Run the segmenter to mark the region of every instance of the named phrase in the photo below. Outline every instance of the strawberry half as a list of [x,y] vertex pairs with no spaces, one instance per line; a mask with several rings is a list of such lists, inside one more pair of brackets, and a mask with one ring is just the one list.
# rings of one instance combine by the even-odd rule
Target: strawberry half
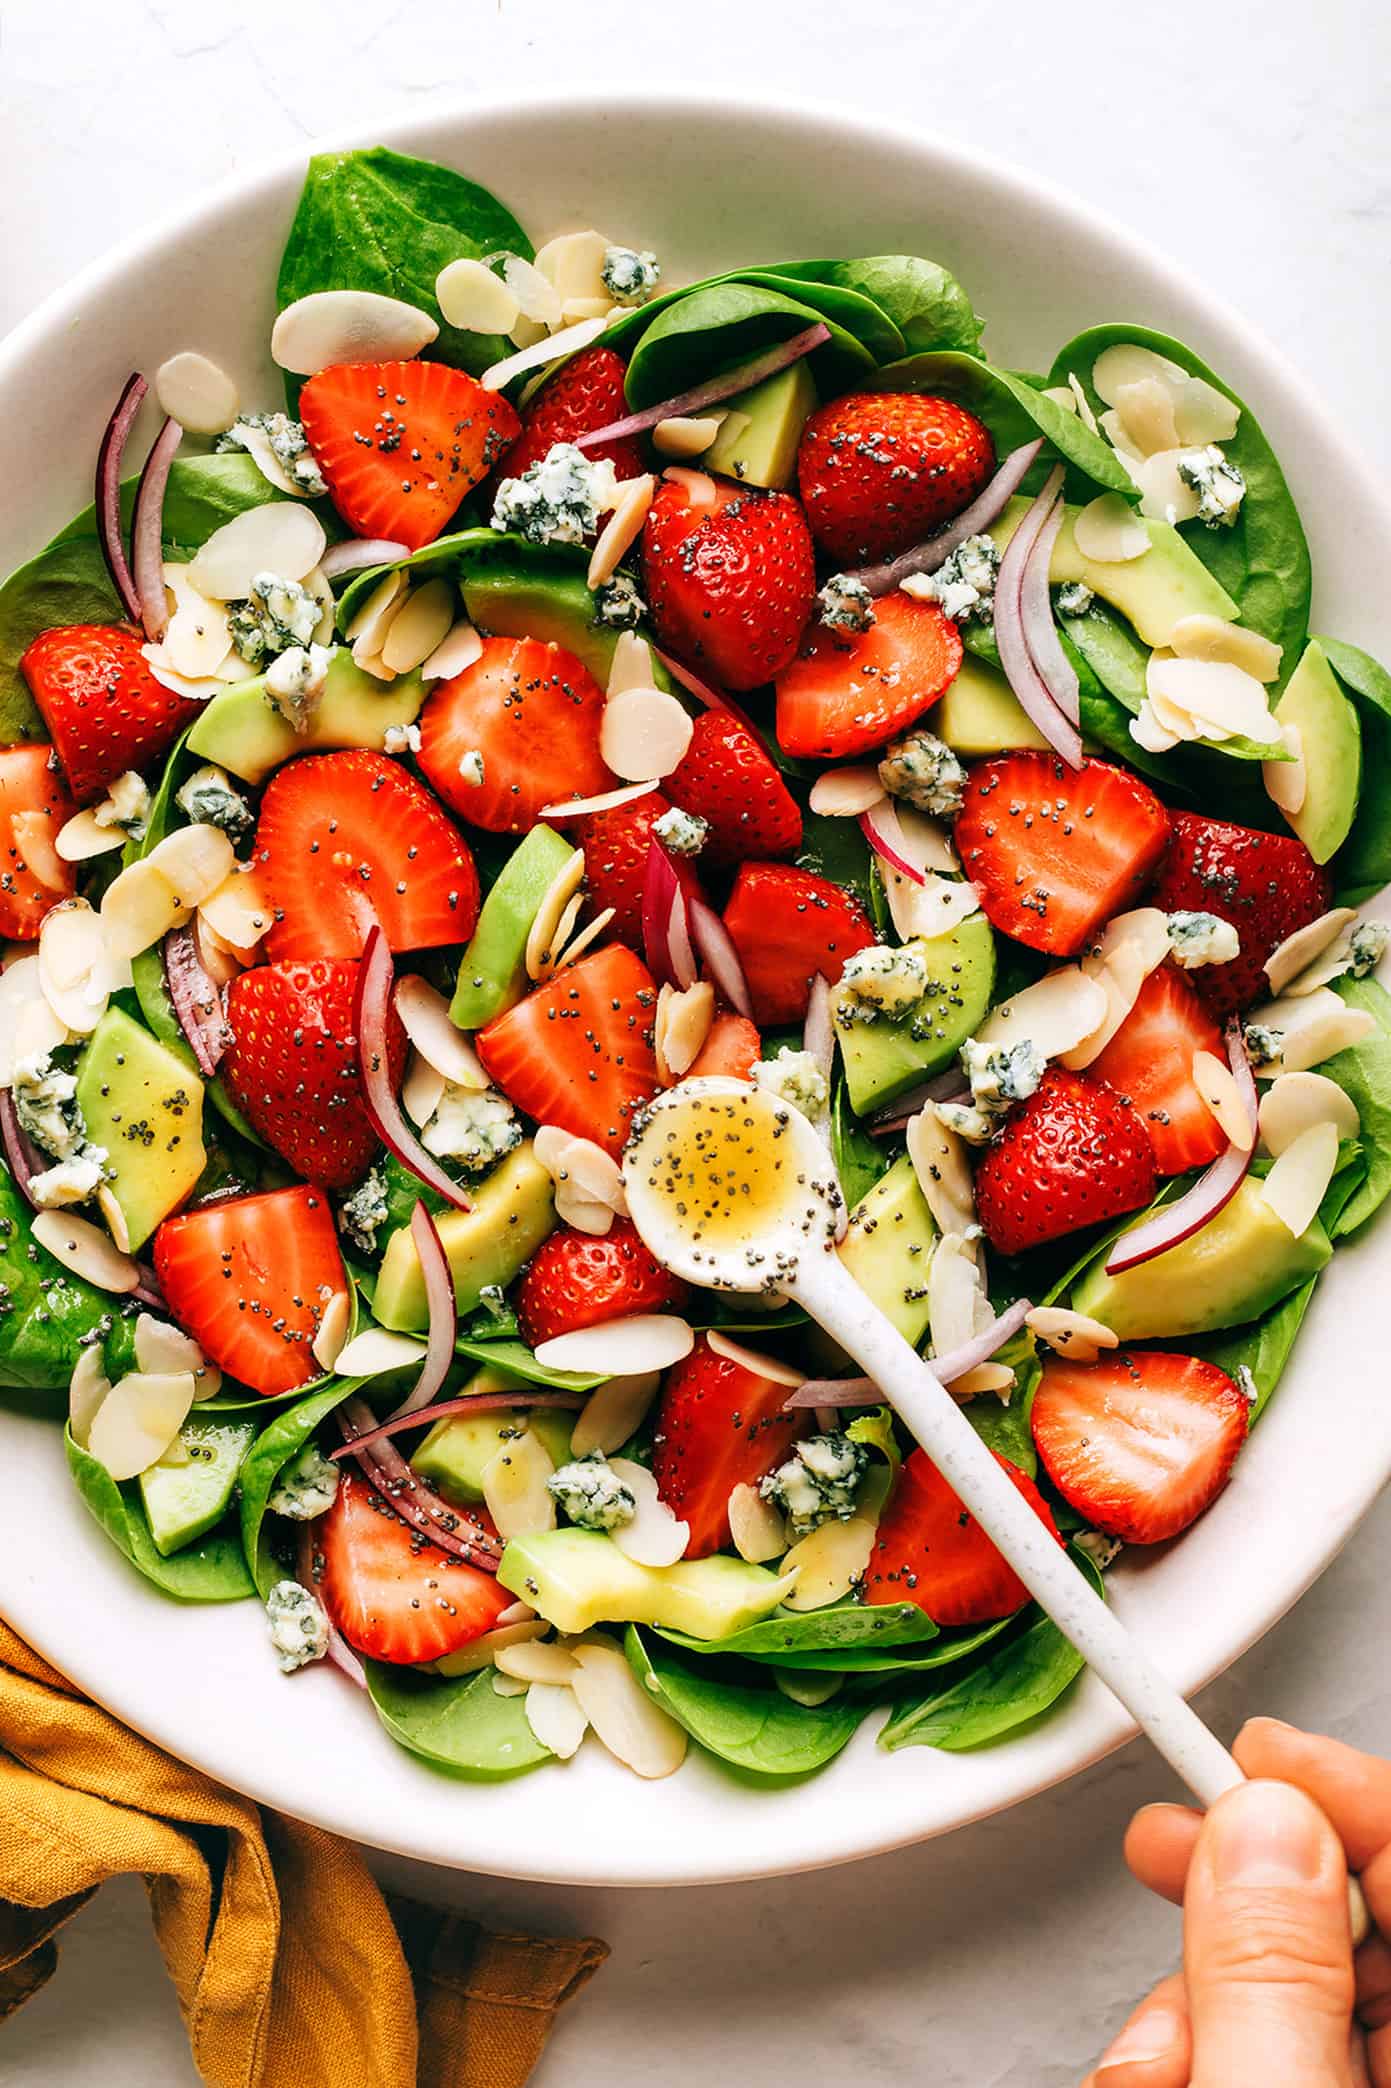
[[935,602],[919,602],[901,592],[883,596],[874,603],[874,622],[865,632],[851,635],[815,624],[809,629],[796,659],[777,677],[776,724],[778,743],[788,755],[831,759],[873,750],[907,727],[944,694],[960,667],[964,651],[957,626]]
[[701,1334],[688,1357],[669,1371],[656,1413],[652,1465],[662,1500],[691,1527],[685,1557],[700,1558],[721,1550],[730,1540],[728,1507],[731,1491],[740,1484],[754,1485],[785,1458],[792,1444],[811,1426],[807,1414],[783,1412],[789,1387],[714,1351]]
[[752,1078],[752,1068],[762,1059],[762,1041],[754,1023],[747,1018],[730,1012],[723,1012],[716,1015],[700,1051],[684,1077],[690,1079],[722,1076],[748,1080]]
[[647,967],[625,945],[612,944],[572,964],[477,1033],[474,1043],[490,1079],[527,1115],[597,1141],[617,1158],[627,1138],[635,1111],[653,1096],[658,1086],[652,1036],[657,990]]
[[1125,1022],[1087,1070],[1130,1103],[1148,1129],[1159,1175],[1168,1176],[1205,1166],[1226,1148],[1227,1138],[1193,1081],[1193,1054],[1202,1049],[1227,1062],[1222,1032],[1181,973],[1165,962],[1147,977]]
[[978,1216],[995,1250],[1012,1255],[1140,1208],[1152,1199],[1157,1181],[1155,1157],[1148,1131],[1134,1110],[1102,1081],[1055,1067],[1047,1073],[1036,1092],[1010,1112],[998,1140],[983,1152],[975,1177]]
[[82,805],[100,796],[126,770],[144,768],[164,753],[187,724],[201,713],[202,704],[171,691],[156,680],[141,650],[142,638],[123,626],[72,625],[43,632],[29,644],[20,661],[20,670],[43,717],[73,798]]
[[[542,461],[554,444],[577,442],[580,437],[628,415],[625,393],[626,364],[612,348],[596,345],[569,358],[549,377],[523,416],[521,434],[503,461],[500,472],[510,477],[520,476],[531,464]],[[593,460],[608,459],[620,481],[643,476],[647,467],[641,442],[634,436],[595,447],[586,453]]]
[[723,919],[738,951],[752,998],[755,1021],[762,1026],[799,1021],[807,1011],[811,979],[819,972],[835,985],[849,956],[875,942],[874,926],[856,898],[842,888],[806,870],[787,864],[747,863],[740,868]]
[[1178,1535],[1208,1507],[1225,1486],[1249,1427],[1249,1403],[1232,1379],[1216,1365],[1188,1354],[1148,1351],[1117,1351],[1085,1366],[1055,1358],[1045,1365],[1031,1412],[1033,1437],[1048,1475],[1065,1499],[1095,1527],[1128,1543],[1151,1544]]
[[1200,967],[1193,972],[1193,987],[1207,1006],[1219,1016],[1245,1007],[1269,993],[1264,962],[1285,938],[1326,912],[1333,902],[1330,872],[1316,864],[1305,845],[1293,836],[1270,834],[1186,812],[1172,813],[1172,837],[1152,893],[1152,903],[1169,911],[1192,910],[1211,912],[1236,927],[1241,942],[1238,956],[1226,963]]
[[321,1188],[299,1185],[198,1207],[162,1222],[154,1236],[154,1264],[172,1319],[195,1337],[208,1356],[227,1374],[267,1397],[285,1393],[321,1374],[311,1347],[330,1297],[349,1288],[327,1199]]
[[[1009,1616],[1029,1600],[1029,1591],[922,1449],[914,1450],[900,1468],[892,1496],[878,1526],[866,1575],[865,1598],[870,1604],[914,1603],[942,1627],[978,1624]],[[1032,1480],[998,1453],[994,1453],[1000,1466],[1055,1540],[1062,1542],[1048,1506]]]
[[459,675],[436,686],[421,712],[419,766],[445,803],[477,827],[496,833],[524,833],[537,823],[543,805],[564,799],[602,794],[617,784],[598,750],[605,695],[580,661],[564,648],[536,640],[493,637],[484,641],[480,657]]
[[0,748],[0,939],[33,940],[46,911],[75,890],[75,869],[55,854],[56,835],[77,810],[59,775],[50,745],[35,742]]
[[812,543],[800,505],[787,494],[710,479],[713,501],[693,501],[687,483],[669,478],[660,483],[643,531],[644,590],[661,644],[729,690],[750,690],[770,680],[790,663],[814,603],[816,583]]
[[275,917],[265,940],[270,958],[359,958],[374,920],[379,922],[393,952],[465,943],[473,931],[479,908],[479,885],[471,851],[427,789],[395,760],[365,751],[350,750],[303,757],[277,770],[264,792],[254,848]]
[[467,374],[437,361],[337,364],[308,379],[300,395],[299,412],[310,446],[337,508],[357,536],[400,542],[415,551],[438,537],[468,492],[483,480],[516,437],[521,424],[508,401]]
[[725,709],[706,709],[695,719],[688,751],[677,769],[665,779],[665,787],[675,804],[707,821],[710,831],[701,856],[721,866],[794,853],[802,845],[802,815],[760,739],[741,719]]
[[313,1581],[331,1620],[349,1644],[369,1658],[412,1666],[453,1653],[494,1627],[513,1599],[492,1575],[432,1546],[401,1518],[361,1472],[344,1463],[333,1507],[313,1524]]
[[804,428],[798,456],[798,484],[816,543],[830,557],[845,564],[884,558],[915,544],[963,510],[980,493],[995,470],[995,447],[983,423],[954,402],[938,397],[897,392],[856,394],[836,399],[813,414]]
[[1123,770],[1089,758],[1075,772],[1054,755],[1027,750],[981,762],[971,771],[954,834],[964,871],[977,884],[983,910],[996,928],[1033,948],[1061,956],[1077,952],[1101,926],[1136,897],[1160,861],[1170,837],[1170,815],[1147,785]]
[[[355,961],[321,960],[274,963],[240,973],[228,987],[227,1016],[234,1037],[220,1068],[236,1100],[256,1130],[301,1175],[331,1190],[345,1190],[362,1177],[379,1144],[363,1098],[352,1010],[359,966]],[[399,1085],[406,1059],[406,1034],[393,1008],[389,1018],[388,1056],[393,1086]]]
[[635,1314],[680,1310],[689,1294],[687,1284],[667,1271],[646,1246],[629,1220],[616,1220],[607,1235],[598,1238],[563,1227],[551,1234],[532,1257],[516,1294],[516,1310],[523,1337],[532,1348],[558,1335]]
[[[621,805],[583,817],[575,831],[585,856],[585,874],[592,914],[613,907],[615,916],[609,931],[613,937],[639,949],[643,942],[643,899],[653,825],[673,807],[660,791],[654,790]],[[699,894],[698,875],[687,858],[670,857],[678,878],[686,892]]]

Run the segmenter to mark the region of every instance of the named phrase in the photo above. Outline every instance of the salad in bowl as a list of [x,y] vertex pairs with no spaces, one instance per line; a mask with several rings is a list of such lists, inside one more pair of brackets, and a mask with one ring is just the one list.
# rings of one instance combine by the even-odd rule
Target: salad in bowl
[[[1334,1246],[1370,1222],[1391,1185],[1391,1004],[1375,977],[1387,931],[1362,911],[1391,875],[1391,676],[1352,644],[1309,634],[1310,554],[1285,478],[1251,411],[1187,345],[1129,321],[1081,332],[1037,373],[995,366],[965,286],[921,256],[782,261],[673,285],[636,228],[526,231],[491,193],[450,169],[378,149],[315,159],[284,249],[270,346],[286,395],[243,399],[208,341],[172,340],[158,369],[114,381],[92,505],[0,587],[0,1383],[52,1404],[75,1487],[129,1567],[180,1602],[258,1601],[286,1676],[329,1660],[404,1748],[457,1774],[495,1779],[600,1745],[646,1778],[675,1771],[691,1743],[746,1775],[783,1779],[822,1767],[868,1719],[886,1748],[1001,1741],[1058,1700],[1080,1662],[867,1379],[777,1291],[739,1299],[680,1281],[628,1216],[621,1163],[654,1098],[688,1081],[746,1084],[817,1127],[841,1189],[841,1261],[950,1388],[1041,1521],[1098,1579],[1120,1548],[1175,1540],[1217,1499],[1277,1383]],[[122,474],[142,414],[155,429],[139,476]],[[723,1229],[752,1186],[731,1170]]]

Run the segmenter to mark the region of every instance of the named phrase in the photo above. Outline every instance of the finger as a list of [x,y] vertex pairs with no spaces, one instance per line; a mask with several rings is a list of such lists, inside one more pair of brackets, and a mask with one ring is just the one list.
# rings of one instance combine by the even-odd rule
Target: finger
[[1236,1739],[1232,1752],[1248,1777],[1290,1782],[1309,1794],[1331,1822],[1343,1842],[1351,1868],[1361,1873],[1381,1851],[1391,1847],[1391,1762],[1365,1754],[1332,1738],[1309,1734],[1275,1720],[1262,1718],[1248,1721]]
[[1353,1975],[1344,1850],[1330,1823],[1308,1797],[1285,1784],[1254,1780],[1223,1795],[1204,1821],[1191,1863],[1185,1900],[1185,1973],[1195,2053],[1191,2088],[1268,2088],[1275,2082],[1327,2084],[1327,2088],[1348,2088]]
[[1130,1823],[1124,1842],[1124,1857],[1137,1882],[1176,1905],[1182,1903],[1189,1865],[1202,1825],[1202,1815],[1194,1810],[1174,1804],[1151,1804],[1138,1811]]
[[1093,2088],[1187,2088],[1191,2072],[1192,2049],[1182,1975],[1176,1974],[1165,1980],[1138,2006],[1106,2052],[1090,2080]]

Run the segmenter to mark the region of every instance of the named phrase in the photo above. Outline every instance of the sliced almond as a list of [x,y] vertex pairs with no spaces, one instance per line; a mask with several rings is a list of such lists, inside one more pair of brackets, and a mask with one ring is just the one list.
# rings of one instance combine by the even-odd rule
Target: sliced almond
[[132,1479],[163,1457],[181,1428],[193,1402],[196,1382],[190,1372],[163,1374],[130,1373],[110,1390],[91,1421],[88,1443],[89,1452],[117,1482]]
[[165,590],[173,597],[174,607],[161,638],[164,657],[176,671],[193,679],[214,677],[233,644],[230,625],[224,602],[209,599],[191,582],[187,565],[167,561],[162,568]]
[[1228,441],[1236,434],[1240,419],[1240,409],[1231,399],[1205,380],[1189,375],[1175,387],[1175,412],[1178,441],[1185,449]]
[[81,1350],[70,1380],[69,1393],[69,1426],[74,1440],[84,1449],[88,1446],[91,1425],[100,1407],[111,1390],[111,1385],[105,1374],[103,1352],[100,1342],[95,1342]]
[[973,1179],[965,1142],[942,1122],[934,1103],[929,1103],[907,1124],[906,1146],[919,1185],[933,1219],[941,1233],[963,1234],[977,1221]]
[[980,1396],[994,1394],[1006,1404],[1015,1383],[1015,1372],[1010,1367],[990,1361],[978,1365],[954,1378],[948,1388],[952,1398],[961,1403]]
[[928,870],[922,883],[917,883],[881,862],[886,898],[895,929],[902,940],[929,939],[947,933],[981,909],[978,888],[968,880],[947,878]]
[[1062,1064],[1075,1071],[1090,1065],[1115,1035],[1131,1011],[1146,978],[1168,957],[1170,948],[1166,913],[1159,908],[1137,908],[1115,916],[1082,960],[1082,969],[1102,987],[1108,1004],[1102,1021],[1075,1049],[1062,1055]]
[[247,421],[238,433],[241,444],[255,463],[262,477],[279,491],[293,498],[304,499],[312,497],[306,488],[298,484],[292,478],[276,453],[266,430]]
[[587,1639],[575,1645],[573,1654],[578,1672],[572,1685],[579,1704],[600,1741],[616,1758],[645,1779],[660,1779],[679,1769],[687,1751],[687,1735],[639,1683],[623,1653],[614,1645]]
[[122,1296],[137,1288],[141,1280],[138,1266],[130,1255],[119,1250],[101,1228],[67,1210],[47,1209],[36,1212],[30,1225],[33,1238],[63,1266],[101,1290]]
[[1187,374],[1180,365],[1137,343],[1118,343],[1102,352],[1097,358],[1091,373],[1091,386],[1108,406],[1117,406],[1121,389],[1147,380],[1156,381],[1171,390],[1187,382]]
[[1281,1073],[1306,1071],[1364,1040],[1377,1026],[1371,1013],[1348,1005],[1331,989],[1323,987],[1301,997],[1286,997],[1260,1005],[1246,1016],[1248,1026],[1268,1028],[1280,1034],[1281,1047],[1278,1057],[1256,1069],[1263,1078],[1272,1078]]
[[711,1351],[739,1367],[768,1381],[795,1389],[805,1381],[805,1373],[794,1365],[738,1342],[718,1329],[711,1329],[707,1335],[707,1344]]
[[614,774],[631,780],[666,777],[679,766],[689,748],[694,722],[676,697],[653,688],[634,688],[607,699],[601,721],[600,744],[601,757]]
[[439,336],[436,320],[416,306],[383,294],[358,290],[331,290],[309,294],[288,306],[276,318],[271,335],[271,357],[281,369],[307,377],[339,364],[387,362],[412,359]]
[[666,480],[679,486],[685,491],[689,508],[713,509],[717,503],[718,491],[714,478],[706,473],[679,466],[668,466],[663,475]]
[[555,1504],[546,1483],[554,1474],[556,1465],[538,1434],[524,1428],[505,1443],[483,1468],[482,1481],[485,1503],[503,1540],[553,1529],[556,1525]]
[[1044,387],[1042,395],[1053,401],[1062,411],[1076,416],[1078,410],[1077,399],[1069,385]]
[[654,1041],[658,1078],[664,1086],[671,1086],[681,1079],[695,1061],[707,1038],[713,1022],[715,1002],[713,986],[707,981],[699,981],[683,990],[664,983],[659,991],[654,1030]]
[[525,949],[525,967],[529,977],[538,981],[549,967],[557,947],[557,933],[570,902],[579,889],[585,873],[584,849],[577,848],[555,875],[543,896],[532,922]]
[[369,1326],[355,1336],[340,1350],[335,1363],[335,1371],[342,1376],[371,1377],[419,1363],[425,1354],[425,1344],[419,1340],[376,1326]]
[[[60,895],[68,893],[72,887],[66,864],[59,845],[66,828],[57,831],[50,813],[34,810],[23,810],[13,814],[10,823],[12,845],[21,863],[47,891]],[[125,838],[118,832],[118,843]]]
[[634,1314],[557,1336],[537,1346],[536,1359],[546,1369],[592,1374],[607,1373],[617,1376],[628,1376],[666,1369],[690,1353],[694,1338],[688,1322],[674,1314]]
[[547,242],[536,254],[535,266],[553,285],[562,301],[604,297],[602,273],[607,248],[611,243],[603,233],[589,229],[561,235]]
[[589,1726],[588,1719],[572,1687],[537,1680],[528,1687],[524,1705],[526,1719],[536,1739],[560,1760],[570,1759],[577,1751]]
[[632,1438],[650,1410],[660,1382],[658,1370],[613,1376],[593,1392],[578,1415],[571,1437],[572,1455],[581,1458],[596,1450],[606,1455],[617,1451]]
[[1292,933],[1272,952],[1264,967],[1272,995],[1280,995],[1325,951],[1335,944],[1348,926],[1358,917],[1353,907],[1335,907]]
[[417,1051],[411,1050],[401,1091],[402,1104],[411,1122],[421,1129],[428,1124],[442,1101],[447,1083],[444,1076]]
[[[433,1665],[438,1673],[450,1676],[476,1672],[493,1665],[498,1650],[543,1637],[550,1627],[545,1620],[529,1613],[526,1617],[500,1622],[495,1629],[469,1642],[455,1653],[440,1657]],[[511,1618],[511,1610],[502,1613],[503,1618]]]
[[677,1518],[670,1506],[661,1498],[656,1478],[647,1466],[617,1456],[610,1461],[612,1469],[634,1497],[636,1508],[634,1518],[610,1532],[615,1545],[631,1560],[646,1567],[661,1568],[672,1565],[683,1556],[690,1539],[690,1524]]
[[1076,966],[1068,966],[1050,974],[999,1005],[976,1032],[979,1043],[1008,1046],[1029,1039],[1046,1058],[1055,1058],[1073,1050],[1093,1034],[1108,1014],[1107,996],[1098,981]]
[[1126,563],[1141,557],[1151,549],[1149,534],[1121,493],[1111,492],[1099,496],[1082,508],[1073,525],[1073,536],[1078,550],[1086,558],[1097,563]]
[[394,1004],[410,1042],[425,1061],[452,1084],[483,1092],[490,1082],[471,1044],[449,1015],[449,1002],[427,979],[415,974],[407,974],[397,980],[394,992]]
[[245,865],[237,868],[199,907],[200,920],[225,944],[238,952],[248,953],[255,950],[271,924],[272,912],[257,865]]
[[196,1378],[196,1398],[200,1401],[214,1396],[221,1386],[222,1372],[207,1357],[195,1338],[170,1322],[144,1312],[137,1317],[134,1334],[134,1352],[137,1369],[141,1372],[159,1374],[190,1372]]
[[974,1246],[959,1234],[943,1234],[933,1251],[927,1277],[928,1307],[934,1354],[946,1355],[970,1341],[976,1333],[979,1309],[983,1296],[979,1265]]
[[875,1520],[859,1514],[846,1521],[832,1520],[824,1523],[794,1544],[781,1563],[784,1576],[797,1576],[782,1600],[787,1608],[799,1611],[815,1609],[845,1598],[867,1573],[875,1536]]
[[131,1250],[131,1235],[125,1214],[110,1185],[104,1181],[97,1185],[95,1201],[113,1243],[120,1252],[128,1254]]
[[217,364],[197,351],[182,351],[160,364],[153,381],[156,398],[162,412],[192,434],[210,436],[226,432],[237,418],[240,402],[236,382]]
[[566,1155],[566,1167],[578,1186],[594,1199],[607,1203],[617,1212],[626,1209],[621,1170],[617,1162],[605,1149],[590,1139],[578,1138],[572,1140]]
[[203,544],[187,568],[187,583],[212,602],[243,600],[250,596],[253,578],[265,571],[300,583],[319,563],[327,546],[323,526],[311,509],[298,501],[272,501],[247,510],[214,532]]
[[1197,613],[1179,618],[1169,636],[1169,648],[1177,657],[1214,661],[1235,666],[1265,685],[1278,679],[1283,649],[1256,631],[1206,613]]
[[334,1373],[347,1343],[353,1315],[352,1299],[346,1290],[336,1290],[326,1302],[311,1344],[311,1354],[325,1373]]
[[509,334],[522,310],[515,293],[499,275],[477,259],[461,258],[446,265],[435,278],[435,297],[446,323],[460,330],[491,334]]
[[1254,1143],[1255,1130],[1247,1104],[1228,1064],[1205,1049],[1193,1054],[1191,1071],[1195,1087],[1231,1144],[1242,1151],[1250,1151]]
[[531,370],[546,366],[589,345],[603,329],[606,320],[597,316],[576,323],[544,338],[532,340],[531,344],[486,369],[479,380],[486,388],[497,391],[504,389],[514,378]]
[[452,582],[442,579],[428,581],[411,591],[394,616],[381,647],[381,661],[393,673],[409,673],[434,654],[450,631],[454,620],[455,590]]
[[195,945],[199,961],[215,986],[220,988],[226,985],[246,967],[244,957],[221,939],[210,926],[201,910],[194,918],[192,926]]
[[765,1500],[754,1486],[742,1482],[730,1492],[728,1514],[732,1541],[739,1556],[749,1563],[762,1564],[781,1557],[787,1549],[787,1535],[783,1516],[770,1501]]
[[694,417],[674,416],[658,422],[651,430],[651,440],[654,448],[662,455],[678,459],[694,458],[703,454],[715,440],[726,417],[725,413],[717,412],[710,415]]
[[1195,518],[1199,508],[1199,493],[1180,475],[1179,462],[1186,452],[1180,448],[1157,452],[1132,463],[1130,467],[1142,494],[1140,509],[1142,515],[1175,524]]
[[[94,809],[87,809],[76,814],[65,823],[54,838],[54,848],[61,862],[72,864],[83,862],[123,847],[128,839],[121,826],[98,824]],[[13,824],[18,828],[18,816]]]
[[482,638],[470,622],[464,619],[454,623],[445,638],[431,655],[422,663],[421,674],[424,681],[451,679],[464,672],[478,660],[482,651]]
[[630,689],[654,687],[655,677],[654,655],[648,640],[636,631],[622,631],[615,642],[605,686],[606,695],[612,698]]
[[394,615],[400,607],[410,585],[405,571],[397,568],[386,575],[370,590],[346,626],[345,634],[356,659],[360,650],[366,658],[380,657]]
[[590,1237],[599,1238],[606,1237],[612,1230],[616,1214],[609,1205],[585,1197],[572,1186],[567,1186],[556,1191],[556,1214],[561,1223]]
[[556,801],[541,808],[540,817],[544,819],[555,819],[585,816],[609,810],[634,801],[655,787],[655,779],[632,783],[588,798]]
[[[44,998],[57,1022],[78,1035],[90,1034],[105,1011],[109,995],[108,951],[111,943],[104,916],[98,916],[84,899],[71,899],[52,907],[43,917],[39,930],[38,979]],[[124,871],[109,890],[114,890],[129,873]],[[117,955],[134,955],[135,950],[117,951]]]
[[1296,1137],[1277,1158],[1261,1186],[1266,1203],[1294,1237],[1301,1237],[1315,1216],[1336,1170],[1339,1146],[1338,1130],[1331,1121],[1315,1123]]
[[655,493],[655,480],[649,473],[620,483],[615,494],[609,518],[597,540],[587,569],[586,584],[592,592],[608,582],[643,529]]
[[501,1697],[519,1697],[527,1695],[531,1686],[515,1678],[510,1677],[495,1671],[492,1677],[492,1687],[495,1694]]
[[1117,387],[1114,405],[1122,423],[1136,448],[1145,456],[1181,446],[1175,415],[1175,400],[1172,388],[1151,375]]
[[181,910],[191,911],[212,897],[236,868],[236,857],[227,833],[208,823],[196,823],[175,830],[158,843],[144,860],[167,881]]
[[567,1686],[576,1672],[574,1660],[566,1647],[557,1642],[540,1643],[536,1638],[530,1638],[498,1650],[494,1663],[500,1671],[523,1681]]
[[1326,1076],[1309,1071],[1282,1073],[1262,1096],[1257,1117],[1262,1144],[1271,1155],[1278,1158],[1307,1130],[1322,1122],[1332,1123],[1340,1140],[1356,1140],[1361,1129],[1357,1107],[1345,1090]]
[[513,254],[507,256],[503,264],[503,281],[516,299],[521,315],[553,331],[562,324],[563,302],[555,286],[546,274],[522,256]]
[[603,296],[569,298],[565,300],[562,309],[562,320],[567,327],[579,321],[596,318],[606,321],[613,316],[621,315],[627,308],[614,303],[606,292]]
[[865,763],[823,771],[813,783],[808,800],[810,808],[817,815],[837,817],[857,817],[880,802],[886,794],[876,767]]
[[1077,416],[1093,435],[1099,434],[1098,424],[1084,387],[1076,373],[1069,371],[1068,376],[1068,386],[1072,395]]
[[6,965],[0,976],[0,1087],[12,1086],[16,1061],[45,1055],[68,1041],[71,1032],[52,1009],[43,991],[40,961],[36,954],[24,954]]
[[1137,744],[1151,753],[1159,754],[1172,750],[1185,735],[1170,730],[1161,725],[1151,701],[1148,697],[1142,700],[1139,712],[1129,723],[1128,731]]
[[1281,728],[1270,712],[1266,689],[1254,676],[1226,661],[1185,658],[1152,654],[1146,676],[1148,694],[1173,704],[1206,727],[1244,736],[1260,744],[1279,744]]
[[1281,743],[1289,760],[1269,760],[1262,763],[1262,782],[1271,801],[1291,820],[1302,810],[1307,795],[1308,775],[1300,729],[1292,720],[1280,725]]
[[568,900],[555,927],[551,944],[540,953],[536,978],[541,981],[549,979],[564,967],[567,955],[584,903],[583,892],[576,892]]

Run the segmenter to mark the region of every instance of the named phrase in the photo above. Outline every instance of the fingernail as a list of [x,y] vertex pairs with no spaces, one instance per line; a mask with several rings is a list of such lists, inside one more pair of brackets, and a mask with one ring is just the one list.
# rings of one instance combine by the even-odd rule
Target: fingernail
[[1158,2060],[1169,2056],[1180,2046],[1184,2027],[1178,2015],[1166,2005],[1160,2004],[1146,2010],[1127,2025],[1106,2052],[1097,2071],[1098,2088],[1103,2088],[1106,2072],[1122,2065]]
[[1307,1885],[1321,1877],[1324,1859],[1324,1838],[1318,1814],[1310,1801],[1292,1787],[1275,1782],[1253,1781],[1226,1794],[1214,1809],[1209,1823],[1214,1874],[1220,1886],[1276,1886]]

